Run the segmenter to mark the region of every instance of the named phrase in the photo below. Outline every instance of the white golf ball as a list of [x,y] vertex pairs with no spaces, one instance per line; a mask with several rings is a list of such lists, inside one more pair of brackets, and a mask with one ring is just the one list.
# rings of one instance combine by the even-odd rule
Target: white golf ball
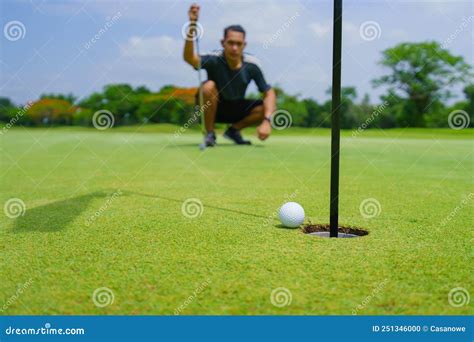
[[280,220],[283,226],[292,228],[297,227],[304,222],[305,214],[303,207],[299,204],[295,202],[287,202],[280,208],[279,215]]

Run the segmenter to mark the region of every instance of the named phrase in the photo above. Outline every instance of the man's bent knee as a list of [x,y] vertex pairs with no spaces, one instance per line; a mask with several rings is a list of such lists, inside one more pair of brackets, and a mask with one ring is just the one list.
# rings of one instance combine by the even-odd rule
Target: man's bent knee
[[251,114],[253,114],[258,115],[263,121],[264,117],[264,109],[263,104],[256,106],[252,109]]
[[203,95],[207,98],[211,98],[211,99],[215,98],[217,99],[218,92],[217,87],[215,82],[211,80],[208,80],[202,84],[202,89]]

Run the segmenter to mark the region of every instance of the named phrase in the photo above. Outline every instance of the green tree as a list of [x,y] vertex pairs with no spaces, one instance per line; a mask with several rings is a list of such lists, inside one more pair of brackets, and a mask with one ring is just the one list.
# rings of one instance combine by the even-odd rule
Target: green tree
[[12,101],[8,98],[4,97],[0,97],[0,121],[4,121],[5,122],[9,121],[11,116],[11,112],[15,110],[15,106]]
[[137,122],[136,112],[141,102],[142,97],[147,94],[147,89],[143,87],[138,87],[135,91],[129,84],[112,84],[104,87],[103,93],[94,93],[87,98],[79,102],[79,106],[90,110],[93,112],[100,110],[108,110],[114,115],[115,121],[115,125],[127,124]]
[[446,100],[452,96],[448,88],[469,78],[471,66],[464,61],[463,57],[452,55],[447,49],[443,49],[438,42],[410,43],[402,43],[383,51],[383,56],[380,64],[390,69],[390,73],[372,81],[375,86],[388,86],[390,92],[397,94],[404,101],[404,111],[397,117],[402,125],[422,127],[426,125],[424,114],[439,107],[440,101]]
[[81,108],[79,107],[73,115],[73,125],[90,126],[92,125],[93,117],[93,112],[89,109],[85,108]]
[[140,104],[140,95],[136,94],[131,86],[127,84],[117,84],[111,85],[105,87],[104,95],[106,102],[106,109],[110,110],[113,114],[115,118],[115,122],[118,124],[128,124],[134,122],[135,113],[138,108]]
[[74,104],[75,103],[77,99],[72,93],[66,94],[56,94],[50,93],[52,94],[42,94],[40,97],[40,99],[57,99],[66,101],[72,104]]
[[280,110],[284,110],[290,113],[292,121],[292,126],[305,126],[305,121],[308,115],[306,106],[303,102],[299,100],[299,94],[293,95],[286,94],[281,88],[275,87],[277,98],[277,108]]
[[144,95],[151,94],[151,92],[147,87],[142,85],[143,86],[137,86],[139,87],[135,88],[135,94],[139,94]]
[[469,118],[469,127],[474,127],[474,84],[470,84],[465,86],[463,90],[465,96],[465,100],[457,102],[448,108],[445,108],[442,114],[438,116],[433,118],[433,122],[430,126],[437,127],[449,127],[448,120],[449,114],[454,111],[465,111]]
[[403,117],[404,109],[404,99],[396,94],[396,93],[390,90],[386,95],[381,96],[382,103],[376,106],[373,111],[374,121],[373,125],[380,128],[390,128],[397,127],[397,123],[403,119],[398,120],[399,117]]
[[175,85],[165,85],[160,89],[158,93],[163,95],[170,94],[177,88]]
[[469,84],[463,89],[467,102],[465,106],[465,110],[469,115],[471,119],[471,124],[474,124],[473,119],[472,121],[474,114],[474,84]]
[[140,105],[136,113],[138,120],[144,123],[150,122],[159,123],[171,123],[181,125],[185,123],[193,114],[193,106],[185,103],[184,101],[177,99],[168,100],[163,98],[158,95],[152,95],[144,99],[144,100]]
[[69,102],[61,99],[44,98],[37,101],[29,107],[26,113],[30,122],[34,125],[69,125],[73,124],[73,118],[78,109]]
[[304,106],[305,104],[307,114],[303,121],[304,127],[314,127],[312,128],[321,127],[325,127],[326,122],[326,118],[322,114],[323,110],[319,104],[314,100],[309,98],[303,100]]
[[[361,113],[356,107],[355,101],[357,97],[357,92],[355,87],[342,87],[341,90],[340,118],[340,122],[341,128],[347,129],[356,127],[361,123],[362,117],[360,116],[365,116],[365,113]],[[330,117],[330,113],[332,113],[332,101],[328,100],[324,106],[326,110],[329,114],[328,120],[331,121]],[[332,94],[332,86],[326,92],[327,96]]]
[[88,109],[92,112],[95,112],[102,109],[106,106],[106,102],[107,102],[103,94],[102,93],[94,92],[88,97],[80,101],[78,104],[79,107]]
[[11,100],[9,98],[5,97],[0,97],[0,108],[4,107],[5,108],[9,107],[13,107],[15,106]]

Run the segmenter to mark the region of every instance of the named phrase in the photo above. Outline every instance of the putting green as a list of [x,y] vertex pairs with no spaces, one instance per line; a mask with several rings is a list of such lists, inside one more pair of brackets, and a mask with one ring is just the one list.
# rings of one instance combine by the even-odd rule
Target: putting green
[[[197,148],[201,137],[195,132],[187,132],[177,138],[173,134],[177,127],[151,126],[140,129],[129,127],[104,131],[74,128],[30,129],[14,128],[1,135],[2,157],[1,169],[2,207],[12,198],[20,199],[27,209],[17,218],[0,215],[0,313],[5,314],[341,314],[472,314],[472,304],[459,306],[447,297],[452,289],[461,288],[473,294],[470,263],[472,256],[472,130],[403,130],[363,132],[355,138],[344,131],[341,143],[340,223],[366,228],[371,234],[357,239],[323,239],[305,235],[298,229],[285,229],[278,226],[276,211],[283,202],[291,200],[301,203],[312,223],[327,223],[329,214],[329,130],[295,130],[276,134],[264,144],[255,142],[253,147],[234,146],[220,139],[220,147],[202,152]],[[94,291],[104,286],[110,298],[92,298]],[[17,216],[10,200],[9,216]],[[183,215],[183,203],[193,203]],[[366,199],[375,206],[360,207]]]

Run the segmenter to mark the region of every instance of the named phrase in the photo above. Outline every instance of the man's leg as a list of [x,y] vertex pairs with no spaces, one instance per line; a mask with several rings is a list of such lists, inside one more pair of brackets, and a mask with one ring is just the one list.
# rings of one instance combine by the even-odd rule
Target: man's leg
[[263,105],[259,105],[254,107],[246,117],[239,121],[233,124],[228,128],[224,134],[225,137],[233,141],[237,144],[242,145],[249,145],[252,143],[248,140],[244,140],[240,133],[240,130],[251,125],[260,123],[264,118],[264,114]]
[[214,81],[208,80],[202,84],[203,99],[204,103],[202,104],[204,109],[204,117],[205,127],[208,133],[214,132],[214,127],[217,108],[218,102],[218,92],[217,87]]
[[247,116],[240,121],[236,123],[232,124],[232,127],[238,130],[248,127],[254,124],[258,124],[262,122],[264,118],[264,114],[263,105],[259,105],[255,107],[254,107],[248,116]]

